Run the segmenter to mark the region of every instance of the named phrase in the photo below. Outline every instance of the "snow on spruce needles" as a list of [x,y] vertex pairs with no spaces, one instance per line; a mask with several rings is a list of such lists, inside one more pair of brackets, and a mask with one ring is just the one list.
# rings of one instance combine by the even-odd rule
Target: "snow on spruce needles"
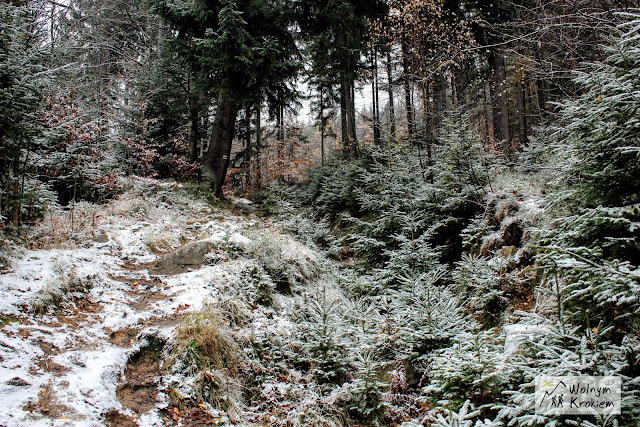
[[[623,395],[627,409],[635,406],[635,376],[630,360],[640,349],[635,333],[616,343],[606,336],[612,328],[601,323],[582,330],[573,323],[567,284],[537,268],[533,236],[545,215],[542,197],[520,184],[491,193],[486,206],[463,232],[464,244],[472,249],[449,268],[436,262],[429,244],[412,246],[405,239],[387,251],[389,262],[373,272],[327,231],[326,225],[301,209],[273,219],[241,216],[198,199],[199,188],[139,179],[131,190],[102,208],[86,205],[74,218],[70,229],[69,212],[54,213],[32,233],[33,249],[14,250],[10,270],[0,277],[0,425],[113,425],[238,425],[276,426],[427,425],[455,426],[478,421],[474,426],[550,424],[556,421],[533,413],[533,381],[538,374],[565,375],[574,372],[596,372],[630,379]],[[362,243],[373,231],[366,226],[350,230]],[[413,271],[416,250],[428,261]],[[324,256],[333,253],[342,254],[341,263]],[[279,226],[295,234],[296,238],[281,232]]]

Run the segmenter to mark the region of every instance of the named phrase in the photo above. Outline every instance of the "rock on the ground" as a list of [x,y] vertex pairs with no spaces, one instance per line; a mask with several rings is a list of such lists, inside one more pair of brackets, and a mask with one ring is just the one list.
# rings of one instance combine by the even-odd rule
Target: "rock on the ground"
[[94,237],[94,241],[98,243],[106,243],[109,241],[109,237],[108,236],[104,230],[100,230]]
[[255,206],[253,204],[250,200],[242,198],[236,198],[233,204],[233,208],[237,210],[248,211],[252,211],[256,210]]
[[506,258],[512,257],[516,255],[517,251],[518,250],[516,246],[511,245],[509,246],[504,246],[500,249],[499,254],[501,257]]
[[188,244],[162,257],[150,266],[148,270],[151,274],[170,275],[182,273],[186,272],[190,269],[196,269],[202,266],[206,261],[204,256],[217,246],[216,242],[212,240],[206,239]]

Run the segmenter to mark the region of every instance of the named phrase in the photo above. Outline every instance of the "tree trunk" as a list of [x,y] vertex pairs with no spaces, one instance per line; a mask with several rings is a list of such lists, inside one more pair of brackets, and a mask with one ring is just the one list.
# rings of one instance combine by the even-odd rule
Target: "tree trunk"
[[389,102],[389,118],[390,128],[389,130],[391,139],[395,139],[396,130],[393,89],[393,69],[391,59],[391,55],[389,51],[387,54],[386,72],[387,70],[387,87]]
[[494,108],[494,130],[496,139],[501,143],[503,153],[510,159],[512,154],[511,137],[509,127],[508,99],[506,79],[506,73],[503,52],[499,49],[494,49],[489,52],[489,64],[492,71],[492,83],[491,87],[492,93],[492,100]]
[[402,43],[402,62],[404,75],[403,78],[403,83],[405,95],[406,112],[407,122],[407,131],[409,139],[413,142],[414,138],[415,130],[413,109],[411,85],[411,74],[409,53],[406,43]]
[[222,189],[226,175],[229,163],[238,107],[235,102],[231,97],[230,91],[221,88],[219,95],[216,114],[212,130],[209,147],[203,158],[203,170],[205,177],[209,182],[213,191],[216,196],[222,196]]
[[324,105],[324,97],[323,88],[321,85],[320,90],[320,106],[319,104],[320,112],[320,122],[321,144],[321,164],[324,165],[325,161],[325,128]]
[[261,160],[261,148],[262,150],[261,141],[261,105],[259,102],[256,108],[256,144],[255,148],[256,180],[256,189],[262,189]]
[[12,221],[14,226],[19,226],[20,222],[21,201],[20,182],[19,176],[20,164],[20,149],[16,148],[13,161],[13,192],[14,202],[12,216]]
[[253,151],[251,135],[251,126],[252,106],[245,106],[245,117],[246,123],[245,134],[244,153],[242,163],[242,167],[245,171],[245,186],[248,187],[251,185],[251,163],[253,155]]
[[490,83],[486,80],[483,92],[484,103],[485,109],[484,113],[485,121],[485,142],[489,147],[495,139],[495,135],[493,123],[493,108],[491,102],[491,96]]
[[525,146],[527,142],[527,131],[525,99],[526,94],[523,80],[522,78],[517,82],[516,95],[518,107],[518,123],[519,127],[518,132],[518,142],[521,147]]
[[346,36],[343,32],[337,39],[341,49],[340,62],[340,80],[341,124],[343,147],[346,154],[353,158],[357,158],[357,142],[355,128],[355,105],[353,97],[354,85],[354,79],[352,61],[352,53],[349,51]]
[[355,108],[354,101],[352,97],[353,82],[348,75],[348,73],[342,73],[341,80],[341,92],[340,96],[341,100],[341,127],[343,144],[346,155],[347,154],[352,158],[356,158],[356,143],[357,143],[355,131]]
[[359,157],[359,148],[356,131],[355,98],[355,83],[354,81],[355,77],[350,78],[350,87],[351,91],[350,100],[349,130],[350,138],[352,142],[351,151],[351,158],[356,159]]
[[424,132],[424,139],[426,143],[427,155],[427,166],[429,171],[427,179],[432,185],[434,181],[433,168],[432,170],[433,162],[433,147],[432,149],[433,140],[431,134],[432,123],[431,123],[429,111],[429,83],[425,82],[422,85],[423,116],[424,124],[425,127]]
[[199,128],[199,124],[200,120],[199,113],[197,109],[192,107],[190,110],[190,120],[188,124],[188,157],[191,162],[196,162],[198,159],[198,145],[200,133]]
[[531,127],[532,124],[540,122],[542,120],[541,113],[537,91],[537,82],[534,80],[529,80],[525,86],[526,92],[525,94],[527,117],[529,117],[529,121],[528,125]]
[[[542,121],[543,119],[550,110],[551,104],[548,103],[551,99],[550,87],[549,82],[553,78],[553,74],[549,69],[541,75],[539,73],[536,77],[535,83],[532,89],[535,93],[535,97],[537,114],[538,121]],[[539,63],[544,62],[543,53],[536,50],[535,60]]]
[[284,139],[284,107],[283,105],[279,105],[278,107],[277,105],[276,119],[276,123],[277,131],[276,138],[279,144],[283,144],[282,143]]
[[341,74],[340,100],[341,138],[343,146],[343,151],[348,154],[348,147],[349,139],[347,127],[347,107],[348,96],[345,93],[345,81]]
[[188,129],[188,156],[190,161],[194,162],[198,160],[198,133],[198,123],[199,121],[196,112],[195,118],[192,114],[189,124]]
[[379,104],[378,81],[377,49],[373,46],[372,53],[372,105],[373,109],[372,113],[373,119],[373,134],[374,144],[380,144],[380,135],[379,112]]
[[437,88],[435,96],[437,101],[437,106],[436,110],[439,116],[440,115],[448,110],[449,106],[449,97],[447,85],[447,81],[443,72],[440,75],[436,76]]
[[188,75],[187,87],[189,108],[189,118],[190,120],[188,124],[188,156],[190,161],[194,162],[198,160],[198,150],[197,152],[199,137],[199,107],[198,109],[199,101],[199,95],[193,93],[193,82],[191,74]]

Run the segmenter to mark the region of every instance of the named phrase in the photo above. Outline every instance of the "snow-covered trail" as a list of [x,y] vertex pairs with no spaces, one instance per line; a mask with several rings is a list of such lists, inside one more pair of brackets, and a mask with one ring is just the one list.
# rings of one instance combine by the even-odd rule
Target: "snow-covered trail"
[[[170,189],[163,190],[161,186],[152,191],[152,198],[130,192],[103,209],[95,226],[84,235],[97,237],[83,241],[80,248],[23,250],[13,259],[11,269],[0,276],[0,426],[85,426],[104,425],[106,419],[112,425],[125,425],[140,416],[122,404],[117,395],[129,357],[146,344],[145,336],[168,336],[186,313],[201,309],[206,302],[215,300],[221,286],[229,286],[240,277],[233,272],[243,270],[242,261],[228,261],[173,275],[151,275],[147,268],[159,255],[190,241],[209,239],[213,241],[243,241],[242,229],[251,226],[256,220],[234,215],[227,211],[213,209],[207,204]],[[167,405],[162,394],[157,394],[157,407],[138,418],[139,425],[164,425],[166,421],[156,409]],[[41,315],[32,312],[39,307],[44,311],[58,289],[70,283],[83,286],[67,286],[66,298],[57,309]]]

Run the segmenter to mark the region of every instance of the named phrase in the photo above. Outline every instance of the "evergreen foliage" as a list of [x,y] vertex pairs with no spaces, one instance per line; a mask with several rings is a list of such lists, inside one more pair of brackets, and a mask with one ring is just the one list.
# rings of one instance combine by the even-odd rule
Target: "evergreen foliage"
[[[412,411],[411,399],[398,403],[382,389],[395,381],[379,375],[402,359],[403,373],[411,395],[433,407],[419,420],[448,425],[575,425],[575,418],[538,415],[534,411],[534,379],[540,375],[620,375],[623,379],[623,415],[606,420],[595,416],[581,417],[583,425],[633,425],[636,420],[638,360],[637,215],[633,183],[615,192],[611,183],[624,181],[637,162],[632,142],[635,121],[629,117],[613,122],[611,114],[629,114],[632,95],[612,94],[608,103],[593,92],[594,82],[615,75],[619,82],[634,81],[635,70],[618,66],[620,53],[635,49],[626,32],[607,59],[596,68],[600,72],[581,76],[575,82],[585,87],[585,94],[558,107],[566,125],[556,132],[541,127],[521,158],[535,159],[534,172],[542,179],[554,179],[558,184],[547,192],[549,210],[534,207],[536,197],[525,195],[520,183],[503,183],[490,175],[504,173],[503,179],[519,179],[481,150],[468,115],[455,108],[442,120],[430,161],[418,151],[404,146],[372,147],[360,161],[337,165],[328,163],[313,172],[309,183],[290,206],[312,205],[316,214],[328,217],[341,232],[342,253],[364,261],[342,279],[341,288],[353,298],[352,309],[337,313],[325,300],[318,307],[330,308],[332,330],[316,320],[315,330],[330,330],[355,357],[335,356],[354,377],[340,388],[342,402],[354,419],[373,424],[388,422],[398,410]],[[551,138],[561,138],[554,156],[542,154],[539,148]],[[619,134],[619,149],[600,144]],[[445,255],[452,252],[451,236],[460,239],[456,257]],[[323,359],[319,353],[307,352],[309,366]],[[313,343],[338,343],[316,333]],[[600,108],[599,113],[586,113],[592,103]],[[562,158],[569,160],[558,169],[552,165]],[[591,160],[612,155],[603,165]],[[474,218],[483,204],[487,207],[484,215]],[[588,165],[586,175],[579,175],[582,165]],[[470,253],[462,255],[463,243]]]
[[[537,65],[506,50],[523,51],[504,31],[531,5],[500,2],[380,2],[371,0],[301,1],[239,0],[208,1],[152,0],[150,6],[168,25],[148,13],[141,2],[77,0],[67,5],[35,1],[0,2],[0,223],[35,221],[57,203],[75,210],[78,199],[103,200],[122,189],[122,173],[199,178],[198,152],[205,152],[204,173],[220,196],[231,153],[237,115],[243,111],[242,150],[236,151],[246,164],[262,148],[260,115],[265,104],[277,142],[278,158],[265,169],[295,168],[294,142],[307,136],[284,136],[286,111],[298,99],[296,81],[306,54],[310,62],[307,83],[321,93],[312,106],[324,139],[340,105],[343,153],[315,167],[305,183],[292,183],[293,172],[274,171],[284,181],[252,198],[269,220],[265,229],[249,233],[247,243],[234,243],[229,235],[203,258],[213,270],[228,262],[240,271],[231,296],[216,294],[216,309],[188,315],[167,344],[173,375],[185,378],[191,395],[235,418],[271,425],[608,426],[635,426],[640,420],[640,16],[637,12],[615,15],[626,22],[611,31],[599,59],[576,67],[576,78],[555,88],[526,78]],[[390,7],[396,15],[376,47],[387,55],[390,98],[398,81],[403,83],[406,138],[389,129],[385,145],[377,127],[373,139],[357,140],[354,99],[371,20]],[[535,379],[541,375],[620,376],[623,386],[622,415],[575,417],[535,414]],[[66,275],[70,286],[43,290],[39,313],[62,301],[59,293],[85,292],[88,284]],[[575,88],[575,97],[555,103],[553,115],[542,103],[557,90]],[[470,63],[444,67],[445,53],[461,55]],[[141,218],[149,214],[150,201],[128,206]],[[430,32],[443,31],[442,38],[427,41],[420,27],[428,23]],[[402,58],[402,75],[392,72],[394,58]],[[175,195],[167,191],[159,200],[170,205]],[[483,97],[485,112],[469,105]],[[425,74],[434,67],[444,70],[436,77]],[[43,13],[64,9],[56,19]],[[390,128],[397,123],[388,104]],[[188,191],[202,193],[204,186],[190,186]],[[518,126],[507,115],[517,110]],[[468,48],[478,40],[488,46]],[[477,77],[489,69],[489,80]],[[532,115],[538,127],[530,133]]]
[[436,349],[449,346],[451,341],[456,334],[462,332],[468,320],[463,312],[457,299],[449,287],[438,285],[444,274],[443,270],[435,270],[428,274],[423,274],[415,280],[405,279],[401,289],[388,293],[391,299],[389,313],[394,319],[399,328],[399,339],[394,348],[395,352],[394,356],[402,355],[411,359],[412,363],[421,363],[427,359],[429,353]]
[[470,331],[458,334],[449,347],[434,352],[428,372],[430,383],[423,391],[434,401],[441,405],[456,408],[460,407],[463,402],[469,400],[478,406],[488,404],[493,405],[500,402],[502,392],[508,389],[509,371],[500,368],[499,364],[502,358],[503,346],[499,339],[490,331]]
[[346,403],[350,414],[356,419],[361,420],[366,423],[371,423],[385,421],[385,414],[390,404],[384,400],[382,389],[389,385],[379,380],[379,373],[382,363],[376,359],[371,350],[366,352],[357,354],[354,361],[355,373],[355,378],[350,382],[343,385],[341,392],[348,396]]
[[211,185],[216,195],[220,195],[230,161],[232,141],[234,136],[236,117],[241,107],[258,103],[265,98],[273,104],[283,105],[295,92],[292,84],[301,66],[297,56],[297,48],[290,30],[293,18],[291,5],[287,2],[274,2],[259,0],[235,2],[230,0],[217,3],[198,1],[189,4],[170,0],[154,0],[152,4],[155,12],[176,30],[175,37],[180,43],[173,44],[180,53],[184,48],[185,44],[189,46],[191,60],[188,64],[190,71],[196,75],[202,70],[201,80],[205,89],[209,89],[217,93],[217,110],[208,149],[203,157],[204,175]]
[[[605,49],[608,55],[606,61],[594,65],[592,74],[579,74],[576,80],[586,91],[579,98],[562,105],[562,116],[569,125],[557,133],[568,146],[567,174],[563,177],[570,184],[568,189],[575,196],[574,209],[579,212],[561,216],[556,221],[556,228],[547,234],[543,254],[540,261],[563,294],[570,315],[576,317],[572,320],[587,330],[593,328],[612,327],[609,337],[618,342],[627,334],[635,330],[639,320],[637,314],[640,307],[637,300],[639,255],[640,245],[637,226],[640,213],[635,202],[637,190],[636,178],[638,162],[637,151],[633,144],[637,130],[637,121],[634,117],[640,105],[638,101],[637,57],[640,53],[636,44],[628,40],[637,39],[640,26],[637,16],[631,16],[629,22],[620,27],[621,33],[613,37],[610,47]],[[577,181],[578,163],[584,172],[580,172],[583,178]]]
[[514,259],[499,257],[489,259],[468,254],[463,257],[452,274],[456,293],[463,301],[468,313],[473,315],[482,324],[487,327],[492,327],[501,323],[503,314],[511,302],[515,300],[529,289],[528,283],[531,279],[531,272],[521,271],[513,268]]
[[456,262],[462,250],[462,242],[457,237],[477,210],[485,178],[483,173],[476,169],[481,157],[475,142],[475,136],[467,117],[456,108],[443,122],[440,132],[441,143],[429,164],[421,152],[405,146],[389,147],[371,147],[368,153],[358,162],[344,165],[328,164],[314,171],[303,200],[313,205],[316,211],[334,220],[349,224],[346,240],[367,265],[378,269],[380,285],[397,283],[400,276],[407,274],[414,277],[435,267],[440,263]]
[[[552,206],[557,199],[568,201],[567,192],[573,199],[568,205],[556,207],[557,216],[542,236],[538,263],[544,273],[541,289],[545,296],[540,299],[548,317],[530,316],[521,323],[538,325],[528,341],[520,369],[530,381],[543,370],[551,375],[568,375],[576,372],[588,375],[620,375],[623,380],[623,414],[615,419],[590,418],[589,424],[617,423],[628,426],[637,422],[637,412],[631,408],[637,406],[638,386],[626,374],[637,370],[638,311],[637,292],[638,245],[636,231],[637,215],[635,201],[637,191],[634,171],[638,164],[632,142],[637,129],[633,115],[637,109],[637,74],[633,58],[638,52],[633,40],[639,29],[637,16],[628,16],[629,20],[611,40],[611,46],[604,48],[608,58],[601,63],[591,64],[592,73],[579,73],[575,82],[585,90],[582,96],[559,106],[565,127],[553,134],[562,141],[558,151],[567,159],[560,177],[564,183],[549,196]],[[534,401],[524,385],[509,399],[517,405],[501,409],[500,416],[518,423],[542,423],[550,420],[530,413]]]
[[345,380],[348,367],[348,361],[344,321],[340,306],[341,302],[336,296],[327,294],[327,290],[323,289],[321,293],[312,299],[304,310],[304,314],[301,320],[302,338],[301,347],[304,356],[299,360],[309,367],[311,373],[320,384],[327,383],[341,384]]
[[625,206],[640,202],[640,167],[638,141],[640,126],[638,111],[640,88],[640,48],[637,42],[640,35],[640,21],[636,15],[624,15],[629,21],[620,26],[608,45],[602,47],[606,59],[600,62],[588,63],[589,70],[578,74],[575,80],[583,92],[579,98],[560,104],[563,127],[556,135],[561,144],[568,149],[570,179],[579,184],[577,195],[590,206]]
[[[2,158],[2,167],[0,171],[0,198],[0,223],[4,223],[7,219],[18,225],[22,207],[30,204],[28,199],[36,196],[25,192],[20,179],[25,173],[27,155],[40,147],[43,142],[40,138],[44,129],[43,119],[39,112],[42,102],[42,94],[49,76],[45,68],[46,54],[42,48],[41,42],[44,35],[37,22],[38,16],[37,10],[26,5],[16,5],[2,1],[0,5],[0,151]],[[35,203],[41,209],[46,202]]]

